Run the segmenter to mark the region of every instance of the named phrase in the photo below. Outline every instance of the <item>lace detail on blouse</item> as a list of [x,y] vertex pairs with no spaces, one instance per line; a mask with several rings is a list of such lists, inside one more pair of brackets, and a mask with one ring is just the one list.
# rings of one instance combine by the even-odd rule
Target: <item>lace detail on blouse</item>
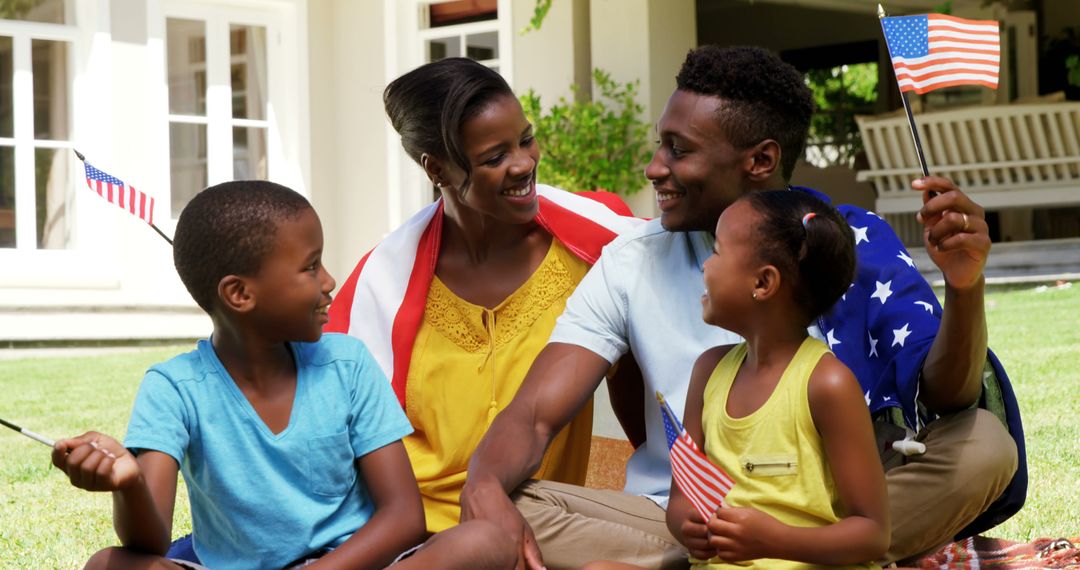
[[494,315],[494,348],[498,349],[531,326],[552,304],[567,297],[575,284],[569,269],[560,256],[555,255],[556,245],[555,241],[540,265],[525,283],[495,308],[490,310],[463,300],[447,288],[437,276],[433,279],[425,304],[424,321],[446,338],[467,352],[479,352],[490,349],[489,312]]

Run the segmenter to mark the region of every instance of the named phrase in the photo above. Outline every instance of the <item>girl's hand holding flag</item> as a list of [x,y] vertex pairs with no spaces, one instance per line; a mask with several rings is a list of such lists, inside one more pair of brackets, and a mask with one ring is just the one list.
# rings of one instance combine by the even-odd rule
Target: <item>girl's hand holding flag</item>
[[737,508],[725,507],[717,510],[707,524],[709,535],[708,543],[713,555],[727,561],[743,561],[770,557],[777,558],[776,553],[783,543],[784,525],[773,517],[757,509],[746,507]]

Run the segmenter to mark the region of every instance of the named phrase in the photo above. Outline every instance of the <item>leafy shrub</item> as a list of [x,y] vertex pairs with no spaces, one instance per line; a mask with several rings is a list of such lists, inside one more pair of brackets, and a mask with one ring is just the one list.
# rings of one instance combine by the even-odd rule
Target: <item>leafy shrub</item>
[[[611,79],[610,74],[598,69],[592,75],[600,95],[591,101],[568,101],[563,97],[545,113],[541,105],[540,97],[531,89],[521,97],[522,108],[534,126],[534,133],[541,146],[542,156],[537,177],[545,183],[573,191],[584,191],[601,189],[626,194],[634,193],[643,187],[642,171],[651,154],[647,136],[649,128],[639,117],[644,108],[636,99],[639,81],[622,84]],[[575,84],[572,88],[576,96],[580,88]]]

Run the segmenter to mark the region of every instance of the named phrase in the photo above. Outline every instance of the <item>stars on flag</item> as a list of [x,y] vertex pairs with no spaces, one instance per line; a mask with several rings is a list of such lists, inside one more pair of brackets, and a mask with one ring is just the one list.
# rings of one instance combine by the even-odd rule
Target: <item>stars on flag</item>
[[931,314],[934,314],[933,306],[931,303],[924,301],[914,301],[914,304],[923,307],[925,311]]
[[870,332],[871,331],[867,331],[868,339],[870,346],[870,351],[867,357],[875,357],[879,356],[877,349],[878,339],[873,338]]
[[852,226],[855,238],[855,244],[857,245],[862,242],[866,242],[869,243],[870,241],[867,234],[868,230],[868,227],[858,227]]
[[827,333],[826,340],[831,351],[835,345],[842,344],[842,342],[834,337],[834,333],[835,329],[830,329]]
[[869,298],[878,298],[883,306],[887,302],[888,297],[892,295],[891,285],[892,281],[891,280],[884,283],[875,280],[876,286],[876,290]]
[[906,339],[912,332],[909,328],[910,323],[906,323],[899,329],[893,329],[894,338],[891,346],[899,345],[899,346],[903,347]]
[[897,257],[903,261],[911,268],[916,268],[912,258],[906,255],[904,251],[900,251],[896,257]]

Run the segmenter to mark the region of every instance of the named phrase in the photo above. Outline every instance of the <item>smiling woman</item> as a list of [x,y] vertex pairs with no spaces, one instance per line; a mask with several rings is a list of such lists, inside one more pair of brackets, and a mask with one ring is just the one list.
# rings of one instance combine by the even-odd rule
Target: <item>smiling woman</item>
[[[542,152],[530,125],[510,88],[497,72],[471,60],[453,57],[419,67],[390,83],[384,94],[385,109],[406,150],[440,192],[441,199],[415,215],[361,260],[331,307],[328,331],[346,332],[363,340],[386,372],[416,432],[404,440],[421,489],[429,532],[438,532],[457,524],[460,513],[459,498],[470,456],[492,420],[512,399],[537,353],[543,348],[566,300],[609,240],[638,224],[614,195],[602,195],[619,213],[594,200],[538,184],[535,176]],[[584,481],[591,435],[591,409],[584,410],[555,440],[535,476],[578,484]]]

